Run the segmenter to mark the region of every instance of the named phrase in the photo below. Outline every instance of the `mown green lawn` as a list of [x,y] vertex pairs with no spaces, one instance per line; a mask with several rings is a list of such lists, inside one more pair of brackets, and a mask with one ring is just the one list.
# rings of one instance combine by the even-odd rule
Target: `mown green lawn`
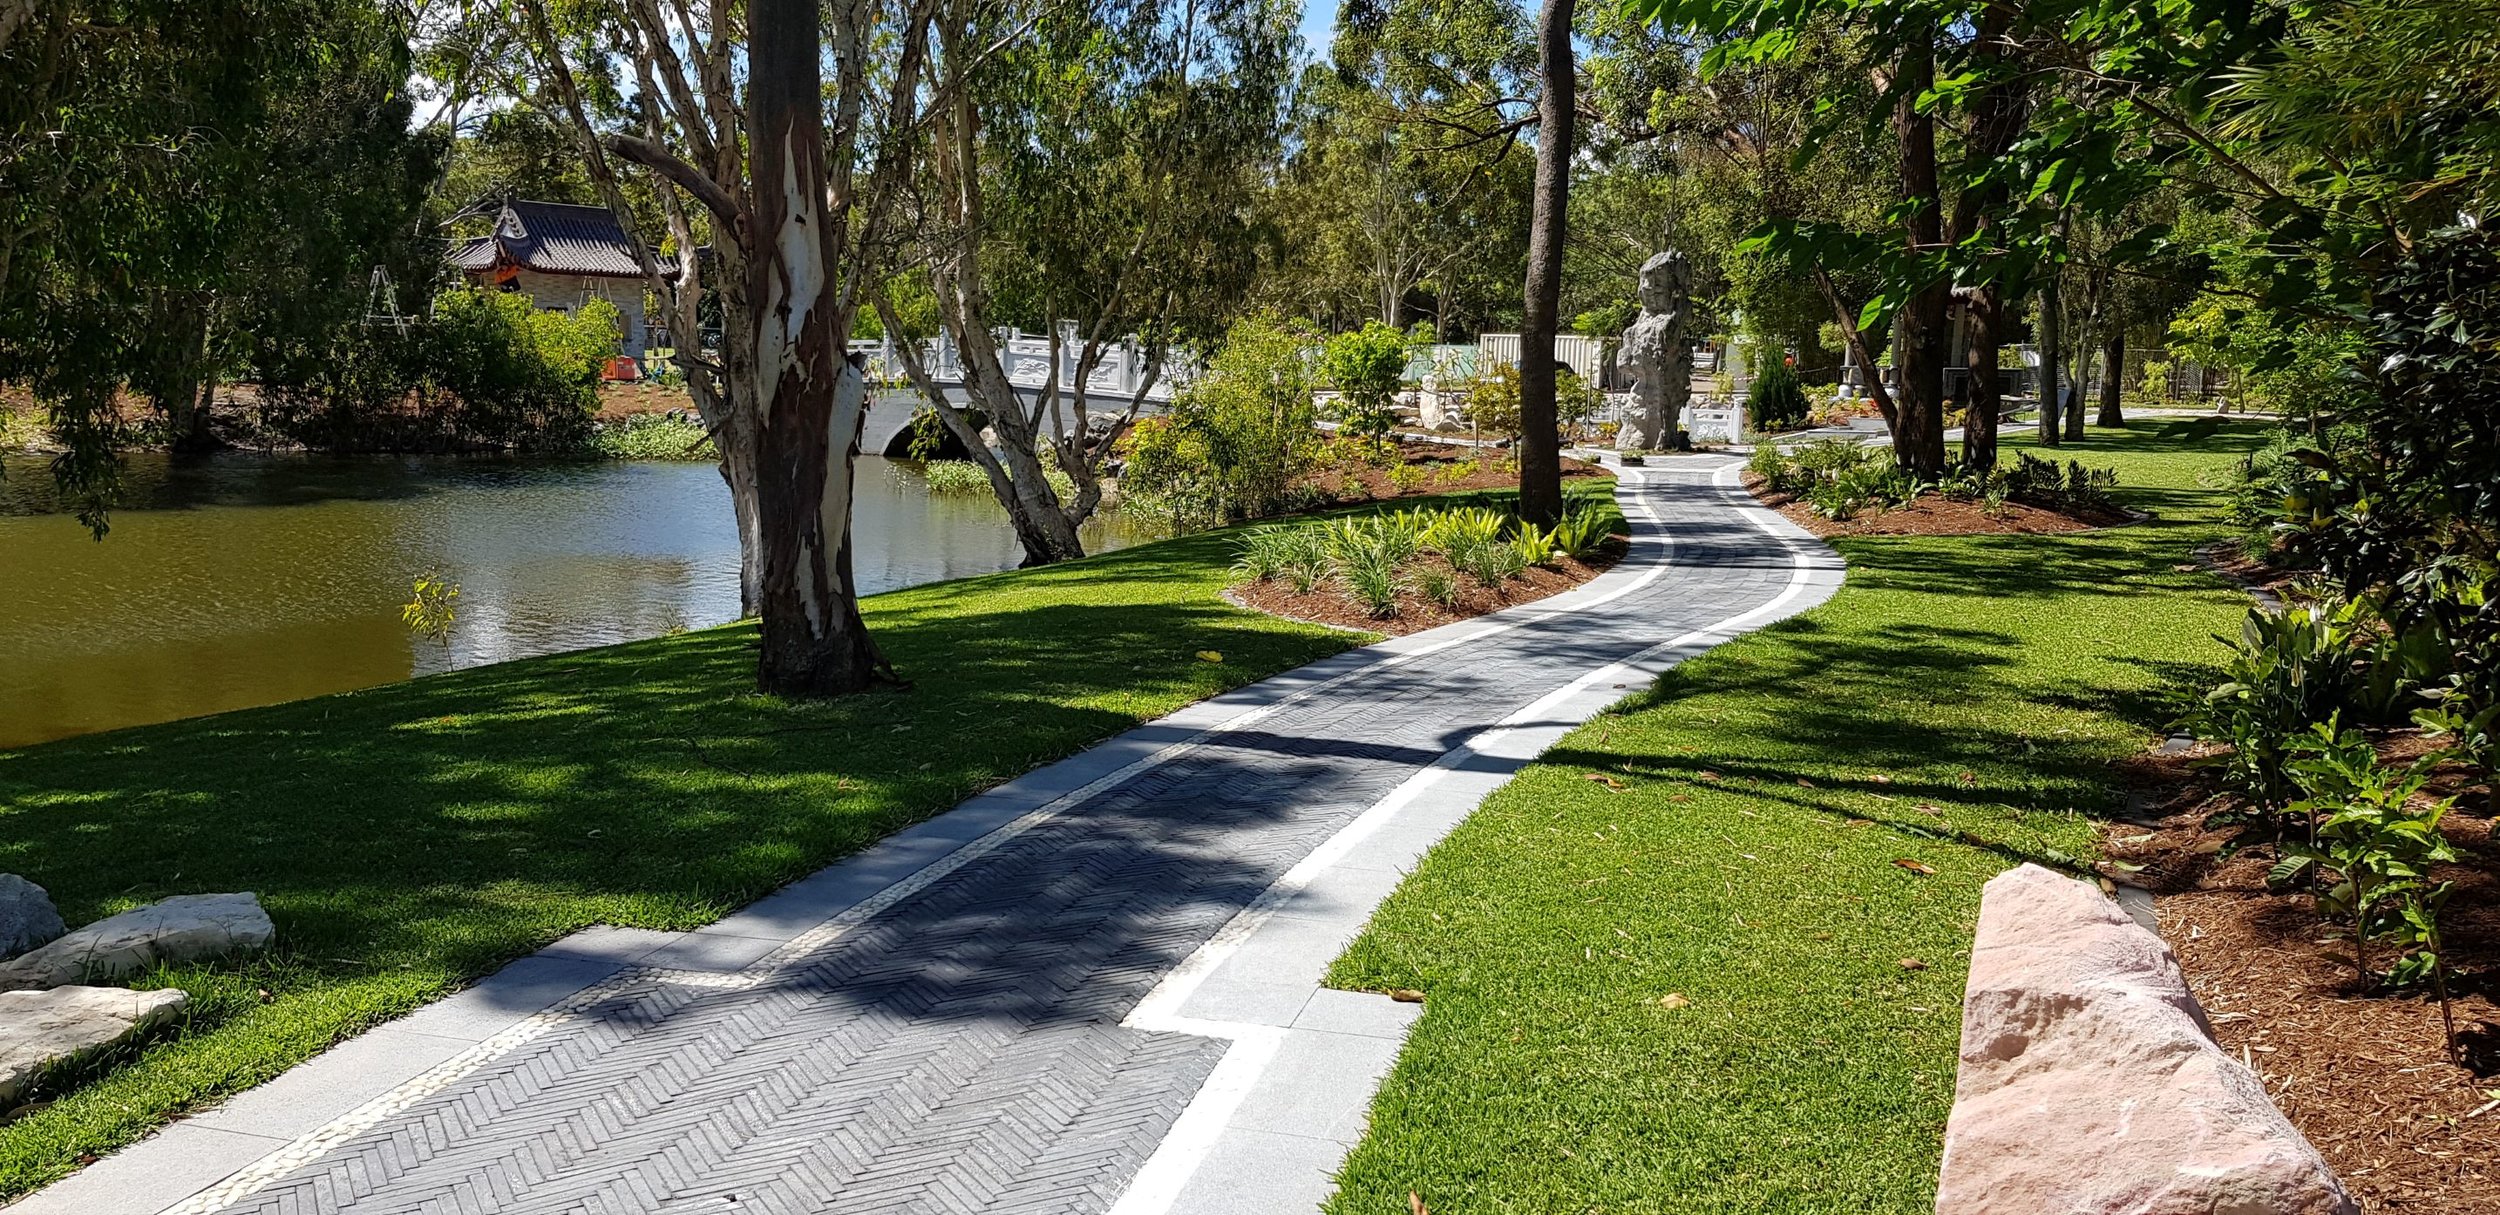
[[2191,563],[2190,549],[2219,535],[2205,478],[2258,441],[2258,427],[2197,420],[2098,432],[2061,454],[2118,467],[2127,501],[2160,514],[2154,523],[2062,537],[1858,538],[1838,543],[1850,564],[1846,588],[1819,610],[1711,651],[1563,741],[1433,851],[1333,968],[1333,986],[1427,992],[1424,1016],[1374,1104],[1371,1133],[1347,1162],[1331,1212],[1405,1215],[1415,1194],[1437,1215],[1651,1212],[1929,1212],[1955,1071],[1961,993],[1981,883],[2021,860],[2070,865],[2090,852],[2090,818],[2114,807],[2108,764],[2153,742],[2206,683],[2248,600]]
[[191,991],[193,1015],[182,1033],[56,1082],[57,1103],[0,1128],[0,1200],[42,1184],[182,1111],[262,1081],[358,1029],[399,1014],[587,924],[690,929],[978,791],[1192,701],[1343,649],[1362,638],[1240,611],[1218,600],[1237,538],[1216,532],[1057,567],[948,583],[876,597],[865,608],[875,638],[912,686],[833,702],[793,703],[752,693],[751,629],[739,626],[457,673],[361,692],[0,752],[0,869],[40,881],[74,925],[174,893],[256,890],[279,926],[280,949],[265,961],[173,968],[144,981]]

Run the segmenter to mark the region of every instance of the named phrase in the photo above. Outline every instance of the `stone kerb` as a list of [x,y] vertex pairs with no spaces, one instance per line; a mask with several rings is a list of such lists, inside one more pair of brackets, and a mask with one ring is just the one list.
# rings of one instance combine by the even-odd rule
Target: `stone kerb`
[[2260,1079],[2219,1047],[2166,942],[2137,924],[2094,886],[2028,863],[1990,880],[1984,891],[1965,1002],[1956,1101],[1949,1122],[1936,1208],[1939,1215],[2357,1215],[2358,1210],[2317,1152],[2269,1100]]

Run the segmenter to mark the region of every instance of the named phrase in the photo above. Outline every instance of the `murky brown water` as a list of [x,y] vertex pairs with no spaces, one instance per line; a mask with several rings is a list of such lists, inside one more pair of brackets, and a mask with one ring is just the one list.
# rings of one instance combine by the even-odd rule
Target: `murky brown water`
[[[622,641],[725,622],[737,616],[737,549],[725,487],[708,464],[525,462],[226,454],[197,460],[133,457],[130,500],[100,544],[51,503],[49,472],[40,460],[9,458],[0,488],[0,747],[372,686],[442,670]],[[912,465],[863,456],[855,516],[858,576],[868,593],[1011,568],[1020,555],[1003,515],[987,498],[931,497]],[[459,619],[447,646],[413,636],[399,618],[414,576],[432,569],[460,584]],[[1088,551],[1119,547],[1131,538],[1115,518],[1088,527]]]

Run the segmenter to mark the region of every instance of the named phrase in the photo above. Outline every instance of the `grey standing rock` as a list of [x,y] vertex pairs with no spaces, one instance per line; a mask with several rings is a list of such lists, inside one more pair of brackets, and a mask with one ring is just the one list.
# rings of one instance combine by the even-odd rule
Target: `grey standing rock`
[[0,958],[10,957],[44,945],[62,936],[67,929],[44,888],[16,874],[0,874]]
[[187,1003],[187,993],[174,989],[144,991],[84,986],[64,986],[48,990],[0,992],[0,1111],[13,1107],[47,1066],[84,1053],[122,1042],[176,1015]]
[[265,949],[274,938],[274,927],[252,892],[177,896],[96,922],[0,966],[0,992],[52,988],[80,982],[107,981],[146,971],[156,965]]
[[1691,273],[1688,261],[1680,252],[1670,250],[1653,256],[1640,268],[1639,295],[1643,310],[1638,320],[1622,334],[1621,358],[1632,374],[1631,407],[1622,419],[1616,446],[1625,451],[1665,449],[1673,445],[1675,431],[1689,399],[1691,386],[1691,355],[1686,339]]

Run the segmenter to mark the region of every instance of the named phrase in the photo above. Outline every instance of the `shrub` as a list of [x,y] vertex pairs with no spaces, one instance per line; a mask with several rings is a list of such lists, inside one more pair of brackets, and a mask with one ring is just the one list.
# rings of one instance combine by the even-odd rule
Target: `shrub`
[[1604,506],[1584,506],[1569,513],[1552,531],[1549,538],[1553,547],[1569,557],[1583,559],[1594,555],[1622,521],[1620,513],[1609,504]]
[[1747,471],[1760,478],[1766,488],[1774,492],[1785,492],[1783,486],[1788,476],[1791,462],[1775,443],[1763,442],[1757,444],[1746,466]]
[[1311,335],[1296,325],[1263,314],[1235,323],[1205,376],[1179,392],[1166,415],[1140,420],[1121,441],[1123,487],[1133,502],[1165,515],[1177,531],[1279,514],[1317,449],[1311,375],[1302,351]]
[[1816,440],[1801,447],[1794,453],[1791,462],[1797,475],[1809,481],[1828,481],[1850,472],[1868,468],[1885,461],[1885,452],[1850,439],[1828,438]]
[[2370,740],[2359,732],[2341,730],[2338,718],[2332,715],[2290,742],[2287,770],[2303,795],[2287,809],[2308,819],[2307,836],[2285,841],[2281,860],[2268,872],[2269,885],[2281,890],[2324,872],[2332,883],[2314,895],[2319,914],[2342,925],[2352,936],[2356,972],[2365,983],[2374,978],[2367,949],[2371,940],[2394,935],[2402,952],[2390,974],[2399,981],[2429,977],[2437,983],[2445,1012],[2445,986],[2439,975],[2437,914],[2449,895],[2449,883],[2431,883],[2431,865],[2461,861],[2461,854],[2439,832],[2439,823],[2453,805],[2454,797],[2414,805],[2442,754],[2427,755],[2400,769],[2382,765]]
[[1747,396],[1747,411],[1752,428],[1759,432],[1791,428],[1803,422],[1810,408],[1802,388],[1793,370],[1782,359],[1768,359],[1764,372],[1753,381]]
[[1560,555],[1551,533],[1525,520],[1519,522],[1509,543],[1518,555],[1520,568],[1523,572],[1529,566],[1547,564]]
[[1495,543],[1500,540],[1506,521],[1501,512],[1479,508],[1451,508],[1436,512],[1425,528],[1422,539],[1423,547],[1450,556],[1478,545]]
[[1461,587],[1457,575],[1452,569],[1437,565],[1427,565],[1417,571],[1414,577],[1415,588],[1422,597],[1446,611],[1453,611],[1460,605]]
[[2297,796],[2286,767],[2292,742],[2315,724],[2337,714],[2353,687],[2357,652],[2351,632],[2323,605],[2277,613],[2251,608],[2243,623],[2237,650],[2227,667],[2228,681],[2210,691],[2190,725],[2199,738],[2227,744],[2231,749],[2207,763],[2221,768],[2224,782],[2248,799],[2253,813],[2237,816],[2242,824],[2267,837],[2282,833],[2280,817]]
[[2070,514],[2115,512],[2117,508],[2111,493],[2117,483],[2115,469],[2087,469],[2078,461],[2070,460],[2063,466],[2022,451],[2015,466],[2006,473],[2005,496],[2019,502]]
[[517,293],[455,288],[438,295],[430,319],[403,332],[387,328],[358,328],[353,341],[318,350],[255,349],[253,356],[266,422],[275,434],[313,449],[334,451],[497,450],[582,452],[590,449],[600,373],[620,345],[620,313],[607,302],[594,299],[572,314],[539,310]]
[[1283,573],[1291,560],[1294,529],[1278,527],[1256,529],[1244,536],[1240,553],[1232,569],[1238,579],[1253,581],[1267,581]]
[[593,451],[608,458],[621,460],[714,461],[719,456],[703,423],[698,419],[661,413],[633,415],[597,428],[590,439]]
[[943,496],[969,496],[990,494],[992,488],[985,471],[976,463],[964,460],[938,460],[925,463],[921,473],[930,493]]
[[462,429],[498,446],[544,447],[577,445],[588,431],[602,369],[620,350],[621,313],[605,300],[591,299],[573,314],[539,309],[518,293],[456,289],[439,296],[422,347],[428,378],[460,400]]
[[1923,487],[1914,476],[1890,464],[1867,464],[1842,471],[1828,479],[1818,481],[1806,490],[1805,497],[1809,507],[1819,514],[1836,521],[1845,521],[1864,511],[1904,504],[1914,499]]
[[2226,515],[2242,533],[2240,546],[2245,556],[2306,565],[2314,562],[2298,543],[2277,548],[2288,517],[2306,517],[2325,474],[2311,462],[2322,454],[2338,464],[2366,457],[2366,432],[2357,426],[2346,424],[2327,428],[2315,436],[2288,428],[2277,429],[2266,445],[2234,465],[2224,484]]
[[1502,365],[1494,368],[1487,374],[1478,378],[1469,390],[1466,407],[1470,423],[1482,431],[1511,439],[1519,438],[1522,428],[1519,376],[1516,367]]
[[1405,332],[1378,320],[1368,322],[1362,329],[1332,337],[1323,347],[1319,361],[1321,373],[1340,394],[1331,412],[1346,433],[1378,441],[1388,435],[1393,425],[1396,396],[1402,385],[1414,339]]

